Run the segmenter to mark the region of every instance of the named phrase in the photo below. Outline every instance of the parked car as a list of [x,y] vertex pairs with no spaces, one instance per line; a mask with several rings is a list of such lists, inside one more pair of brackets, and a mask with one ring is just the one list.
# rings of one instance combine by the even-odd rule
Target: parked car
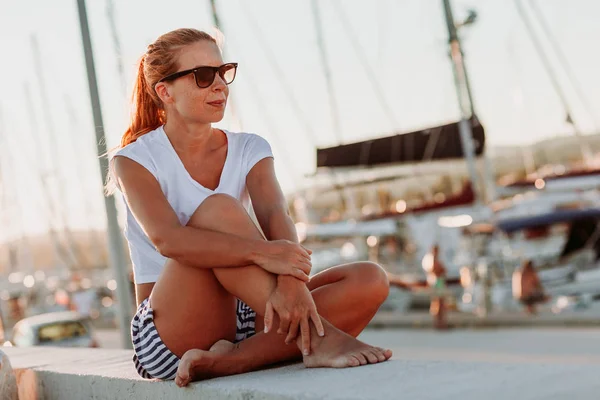
[[87,318],[75,312],[53,312],[39,315],[23,319],[16,323],[13,329],[11,344],[17,347],[44,346],[71,347],[98,347],[98,343],[93,333]]

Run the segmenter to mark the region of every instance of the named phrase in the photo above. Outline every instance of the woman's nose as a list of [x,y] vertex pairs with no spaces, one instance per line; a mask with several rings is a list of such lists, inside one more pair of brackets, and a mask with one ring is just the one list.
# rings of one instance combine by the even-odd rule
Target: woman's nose
[[212,86],[213,90],[225,90],[223,89],[227,86],[223,78],[218,74],[217,73],[214,80]]

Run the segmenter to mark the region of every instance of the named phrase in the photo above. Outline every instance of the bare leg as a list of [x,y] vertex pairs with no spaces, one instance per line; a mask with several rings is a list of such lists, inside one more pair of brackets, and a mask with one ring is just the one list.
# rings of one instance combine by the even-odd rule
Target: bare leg
[[[155,322],[165,344],[180,357],[189,349],[197,349],[188,366],[194,371],[187,370],[187,374],[210,370],[212,376],[243,372],[271,363],[299,357],[299,350],[283,343],[283,337],[273,333],[259,333],[231,353],[229,360],[214,352],[208,354],[198,353],[208,349],[220,339],[231,339],[235,332],[224,319],[231,319],[235,325],[235,319],[229,310],[234,308],[217,306],[224,309],[222,316],[213,315],[217,320],[207,320],[203,302],[214,303],[214,299],[203,295],[204,286],[213,285],[207,272],[211,272],[224,291],[242,299],[260,314],[264,315],[266,301],[276,284],[276,277],[256,266],[214,269],[214,274],[208,269],[191,268],[170,261],[154,289],[151,298],[152,305],[155,310]],[[341,273],[334,277],[332,272],[313,279],[314,291],[318,309],[322,315],[335,321],[335,314],[342,314],[334,307],[328,312],[329,304],[336,304],[328,298],[342,299],[369,292],[369,280],[377,285],[371,293],[373,298],[370,302],[362,301],[355,305],[354,319],[348,316],[340,317],[340,323],[353,334],[358,334],[370,319],[387,295],[387,279],[384,271],[374,264],[364,263],[359,270],[368,271],[369,278],[347,279]],[[392,354],[366,345],[347,335],[325,321],[327,334],[325,338],[320,338],[313,332],[311,346],[316,357],[306,360],[310,366],[349,366],[388,359]],[[261,237],[259,232],[238,202],[226,196],[211,196],[200,208],[189,225],[224,231],[248,237]],[[179,308],[191,310],[183,321],[180,315],[174,317],[171,311]],[[349,287],[335,289],[345,280],[352,283],[353,296],[347,296]],[[253,349],[260,348],[262,357],[251,359],[250,344]],[[217,300],[227,302],[229,298],[216,289],[211,290],[221,295]],[[190,288],[181,282],[193,282]],[[356,290],[360,281],[361,290]]]
[[436,306],[434,324],[435,322],[435,328],[441,330],[447,329],[447,324],[445,312],[445,299],[442,297],[440,297],[435,300]]
[[[318,340],[312,340],[313,353],[304,359],[305,365],[309,367],[327,366],[336,367],[356,366],[384,361],[391,357],[391,352],[363,344],[353,339],[363,330],[387,296],[388,291],[387,282],[381,277],[386,275],[381,268],[375,264],[358,262],[331,268],[314,276],[308,285],[321,315],[348,335],[341,340],[339,335],[327,336],[323,339],[319,338],[311,323],[311,337]],[[302,357],[299,347],[283,344],[283,337],[273,331],[267,334],[261,332],[263,324],[260,316],[257,320],[257,334],[237,345],[229,344],[230,353],[218,359],[204,351],[192,350],[184,355],[178,372],[182,372],[175,381],[183,387],[192,380],[248,372],[267,365],[283,361],[298,360]],[[356,350],[356,342],[362,344],[360,352],[353,351],[352,356],[348,358],[346,346]],[[337,360],[338,364],[322,359],[323,355]],[[319,351],[321,347],[331,346],[330,351]],[[343,353],[342,357],[330,357],[332,353]],[[226,344],[220,343],[220,348],[227,348]],[[331,345],[327,339],[332,339]]]

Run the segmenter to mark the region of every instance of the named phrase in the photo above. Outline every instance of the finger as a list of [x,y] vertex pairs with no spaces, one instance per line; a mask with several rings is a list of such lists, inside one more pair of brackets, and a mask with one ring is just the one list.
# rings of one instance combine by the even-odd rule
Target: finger
[[309,274],[311,270],[311,265],[310,263],[305,261],[306,260],[299,260],[298,264],[297,262],[297,267],[303,271],[304,273]]
[[287,344],[291,343],[298,335],[299,321],[296,319],[291,322],[287,337],[286,336],[285,343]]
[[311,318],[319,336],[324,337],[325,333],[324,327],[321,319],[318,314],[316,309],[311,310]]
[[299,279],[304,282],[306,282],[310,281],[310,277],[304,272],[301,270],[297,268],[293,268],[292,271],[292,276]]
[[266,305],[266,309],[264,319],[264,332],[267,333],[271,330],[273,322],[274,314],[274,310],[271,302],[269,300]]
[[301,246],[309,253],[307,254],[312,254],[312,250],[311,250],[308,248],[302,245]]
[[297,245],[296,249],[296,253],[304,257],[310,257],[310,255],[306,249],[301,245]]
[[310,331],[309,322],[307,317],[303,317],[301,320],[300,327],[301,325],[302,347],[303,355],[307,356],[310,355]]
[[284,313],[280,313],[279,315],[280,319],[280,324],[279,328],[277,332],[279,334],[283,334],[289,331],[290,320],[290,316],[288,312]]
[[312,260],[310,255],[303,253],[301,254],[300,255],[301,259],[311,264],[312,263],[311,259]]

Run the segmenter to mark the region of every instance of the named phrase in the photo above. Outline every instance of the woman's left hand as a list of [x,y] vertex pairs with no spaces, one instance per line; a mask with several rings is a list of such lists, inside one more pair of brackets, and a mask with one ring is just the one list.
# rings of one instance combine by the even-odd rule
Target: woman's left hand
[[324,330],[322,322],[317,312],[316,306],[309,290],[303,282],[295,278],[288,276],[278,276],[278,285],[271,295],[267,303],[264,320],[265,324],[265,332],[269,332],[272,328],[275,312],[280,317],[280,325],[277,332],[280,334],[287,334],[285,341],[288,344],[298,337],[298,328],[301,331],[302,343],[301,349],[304,355],[310,355],[310,323],[309,318],[313,322],[319,336],[324,336]]

